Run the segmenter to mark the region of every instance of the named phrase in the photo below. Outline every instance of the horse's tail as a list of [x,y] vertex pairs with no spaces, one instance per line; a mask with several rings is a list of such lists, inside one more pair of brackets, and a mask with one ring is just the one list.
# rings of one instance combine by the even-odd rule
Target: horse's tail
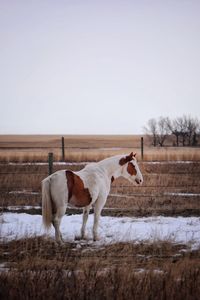
[[52,220],[52,203],[50,187],[50,177],[46,177],[42,182],[42,213],[43,223],[44,227],[48,230],[51,226]]

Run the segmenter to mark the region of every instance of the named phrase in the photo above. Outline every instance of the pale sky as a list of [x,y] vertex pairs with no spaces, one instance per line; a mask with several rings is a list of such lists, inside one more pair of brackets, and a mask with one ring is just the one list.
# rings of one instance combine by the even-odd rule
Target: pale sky
[[0,105],[1,109],[0,126],[0,134],[138,134],[143,132],[143,128],[149,119],[161,116],[168,116],[172,118],[185,114],[200,118],[200,0],[195,0],[136,0],[38,0],[0,0]]

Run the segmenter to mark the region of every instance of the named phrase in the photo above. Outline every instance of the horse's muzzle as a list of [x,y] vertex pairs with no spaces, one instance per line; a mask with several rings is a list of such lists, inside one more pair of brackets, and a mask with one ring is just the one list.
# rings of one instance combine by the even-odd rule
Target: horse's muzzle
[[137,179],[136,177],[135,181],[138,185],[142,184],[142,180],[141,179]]

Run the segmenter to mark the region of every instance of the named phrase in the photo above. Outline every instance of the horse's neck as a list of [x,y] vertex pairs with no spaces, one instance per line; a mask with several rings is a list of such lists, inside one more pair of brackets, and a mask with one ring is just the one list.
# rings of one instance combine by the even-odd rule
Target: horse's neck
[[108,177],[110,177],[114,176],[114,178],[121,176],[122,168],[119,162],[121,156],[113,156],[115,157],[108,158],[99,162],[100,166],[104,168],[108,175]]

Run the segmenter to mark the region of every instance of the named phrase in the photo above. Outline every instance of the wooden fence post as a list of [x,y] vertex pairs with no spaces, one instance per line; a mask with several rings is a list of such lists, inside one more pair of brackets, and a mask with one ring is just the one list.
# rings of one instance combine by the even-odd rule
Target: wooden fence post
[[144,148],[143,137],[141,137],[141,158],[143,161],[144,153]]
[[62,148],[62,160],[64,163],[65,159],[65,147],[64,142],[64,138],[63,136],[61,140]]
[[50,176],[53,172],[53,153],[48,153],[48,160],[49,174]]

